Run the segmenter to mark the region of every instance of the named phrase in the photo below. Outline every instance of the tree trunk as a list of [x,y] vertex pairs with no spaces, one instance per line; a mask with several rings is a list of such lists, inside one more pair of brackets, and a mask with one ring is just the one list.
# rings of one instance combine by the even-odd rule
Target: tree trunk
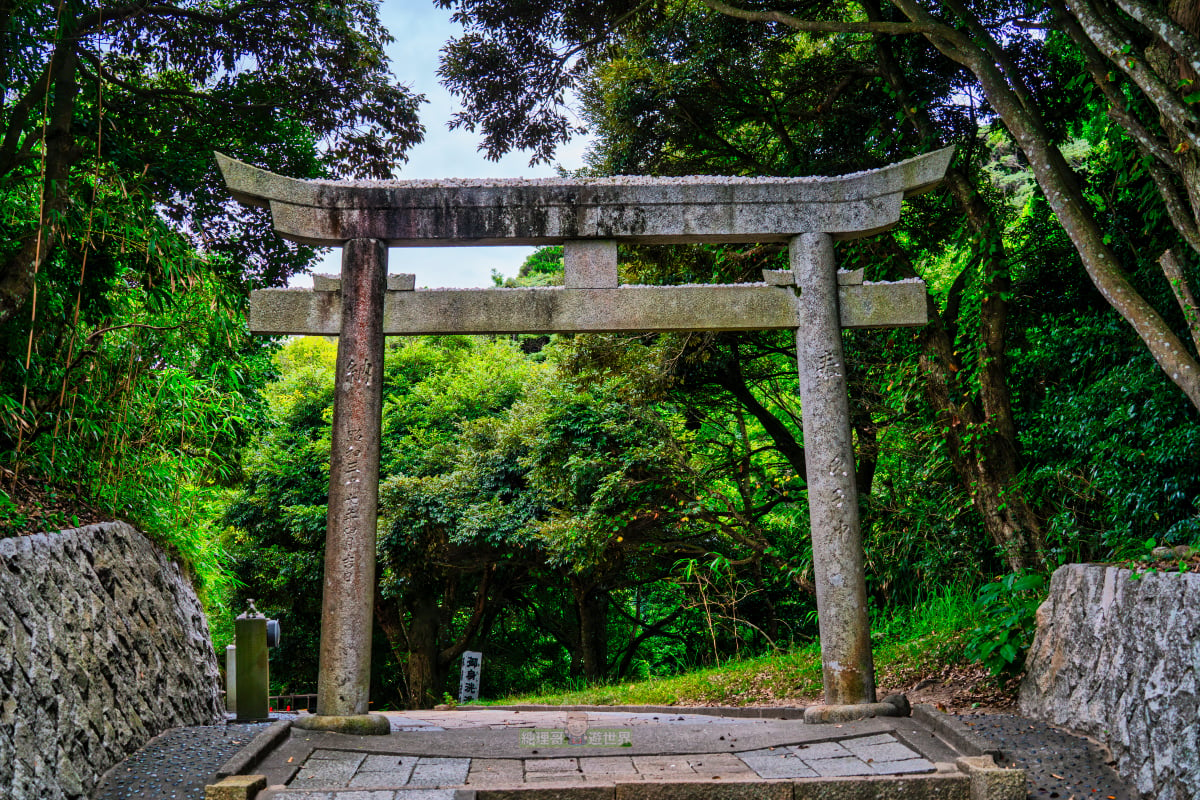
[[924,34],[931,44],[948,57],[970,69],[979,81],[987,99],[1025,154],[1031,169],[1049,205],[1075,247],[1092,282],[1109,303],[1132,326],[1162,370],[1186,395],[1196,409],[1200,411],[1200,365],[1159,314],[1130,283],[1114,253],[1108,248],[1076,181],[1076,176],[1058,148],[1053,144],[1037,112],[1028,107],[984,46],[999,51],[999,46],[992,38],[978,45],[960,31],[942,25],[914,0],[890,0],[912,22],[936,27],[938,32]]
[[572,587],[579,621],[579,651],[582,663],[583,677],[590,682],[597,682],[603,680],[607,672],[607,613],[608,597],[606,593],[592,585],[577,585],[573,583]]
[[53,100],[44,140],[43,183],[40,214],[35,231],[0,265],[0,322],[10,320],[24,304],[33,290],[37,274],[55,247],[61,226],[60,218],[67,205],[69,194],[67,187],[71,165],[79,154],[71,131],[75,105],[79,89],[76,77],[77,58],[70,42],[64,42],[57,46],[48,70],[53,90]]
[[443,684],[443,677],[439,662],[438,640],[440,628],[440,610],[435,596],[428,592],[422,592],[412,607],[408,636],[407,676],[408,680],[408,701],[411,708],[429,708],[441,701],[439,691]]
[[749,386],[741,369],[736,342],[732,348],[733,357],[717,374],[717,383],[734,397],[762,426],[777,450],[787,461],[789,465],[802,480],[807,480],[804,448],[796,439],[791,430],[756,398]]
[[[1016,428],[1012,413],[1006,356],[1007,310],[1011,284],[1008,255],[998,223],[968,175],[954,166],[946,172],[945,183],[977,241],[984,275],[977,333],[979,350],[978,393],[969,390],[962,377],[962,361],[954,345],[956,319],[942,319],[931,301],[931,322],[921,334],[925,350],[921,360],[927,398],[938,412],[954,468],[984,524],[985,530],[1012,570],[1039,565],[1044,547],[1041,520],[1017,484],[1020,467]],[[881,69],[900,99],[905,115],[922,141],[941,145],[939,132],[923,105],[913,100],[905,75],[897,66],[887,37],[875,36]],[[883,19],[877,0],[865,0],[863,5],[871,21]],[[956,297],[947,302],[948,317],[958,305]],[[953,398],[969,398],[974,394],[977,399],[955,403]]]

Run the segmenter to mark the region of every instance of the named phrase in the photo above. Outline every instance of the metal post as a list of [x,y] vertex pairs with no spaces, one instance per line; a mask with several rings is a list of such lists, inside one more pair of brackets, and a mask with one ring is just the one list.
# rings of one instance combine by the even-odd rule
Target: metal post
[[796,335],[807,478],[825,700],[827,705],[844,705],[875,702],[875,690],[862,549],[846,381],[839,315],[837,277],[831,237],[820,232],[796,235],[790,242],[791,266],[801,293],[798,301],[800,325]]
[[266,620],[255,608],[251,600],[249,610],[235,619],[236,665],[236,718],[238,722],[255,722],[269,719],[268,703],[269,687],[269,670],[266,628]]
[[341,324],[337,358],[318,685],[317,716],[301,726],[360,733],[388,733],[387,718],[368,715],[376,546],[384,341],[382,326],[387,264],[387,244],[375,239],[355,239],[343,244],[341,295]]
[[226,649],[226,707],[228,712],[236,714],[237,708],[236,698],[237,694],[236,665],[236,645],[228,645]]

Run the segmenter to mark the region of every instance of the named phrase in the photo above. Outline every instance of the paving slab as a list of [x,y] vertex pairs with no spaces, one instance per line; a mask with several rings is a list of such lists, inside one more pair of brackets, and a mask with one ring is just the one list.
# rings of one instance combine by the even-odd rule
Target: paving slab
[[876,774],[871,765],[867,764],[855,756],[844,756],[842,757],[807,760],[806,763],[821,777],[845,777]]
[[580,773],[526,773],[524,785],[534,785],[546,783],[582,784],[586,778]]
[[742,760],[756,773],[763,778],[815,778],[820,776],[808,764],[792,753],[781,753],[777,755],[755,757],[743,756]]
[[589,775],[636,774],[632,758],[627,756],[618,757],[582,757],[578,759],[582,772]]
[[875,762],[871,765],[878,776],[936,772],[936,766],[926,759],[920,757],[894,761]]
[[894,739],[886,743],[866,745],[856,744],[853,739],[842,743],[851,753],[865,761],[893,761],[904,760],[920,755]]
[[348,753],[336,758],[316,758],[310,757],[290,784],[298,788],[327,789],[325,788],[347,787],[366,756],[358,753]]
[[685,756],[677,755],[666,755],[662,756],[638,756],[632,758],[633,765],[639,774],[652,774],[658,772],[665,772],[675,775],[695,772]]
[[566,772],[579,772],[579,760],[575,758],[531,758],[524,761],[525,774],[547,772],[561,773]]
[[515,759],[498,759],[477,758],[472,759],[466,782],[467,786],[496,786],[520,784],[523,780],[524,774],[523,762]]
[[853,754],[838,741],[828,741],[796,745],[791,748],[796,754],[806,760],[815,759],[828,759],[845,757]]
[[309,760],[318,761],[351,762],[362,762],[364,757],[362,753],[349,750],[338,750],[316,749],[309,756]]
[[734,754],[719,753],[692,757],[688,758],[688,763],[697,774],[714,777],[718,776],[727,777],[752,774],[752,770],[747,767],[744,762]]
[[464,784],[469,770],[470,759],[460,758],[433,758],[422,757],[417,762],[406,785],[411,786],[456,786]]

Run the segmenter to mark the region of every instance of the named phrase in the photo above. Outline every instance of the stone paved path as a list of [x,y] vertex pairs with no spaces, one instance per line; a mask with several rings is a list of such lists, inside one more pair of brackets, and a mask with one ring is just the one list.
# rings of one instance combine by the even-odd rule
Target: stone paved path
[[269,787],[262,800],[434,800],[452,797],[455,790],[602,789],[631,784],[763,785],[762,781],[883,776],[958,775],[954,751],[915,723],[880,719],[825,726],[806,725],[800,720],[734,718],[684,713],[568,712],[475,709],[446,712],[410,712],[389,714],[394,732],[390,737],[355,738],[293,729],[288,739],[255,770],[266,775]]
[[[463,786],[469,788],[540,785],[547,782],[604,785],[621,782],[665,780],[682,781],[740,780],[895,775],[936,772],[936,765],[888,733],[731,753],[637,756],[586,756],[586,744],[570,750],[580,755],[548,758],[505,759],[378,755],[342,750],[314,749],[286,786],[295,790],[419,788]],[[274,795],[278,799],[309,796],[286,792]]]
[[[426,788],[411,781],[442,767],[460,770],[468,759],[466,786],[503,783],[516,775],[512,762],[520,761],[525,784],[541,783],[547,788],[581,782],[559,780],[577,768],[580,776],[612,769],[612,774],[637,775],[646,783],[683,773],[684,764],[701,780],[711,780],[714,774],[757,776],[745,759],[756,760],[764,770],[774,763],[790,769],[821,767],[826,774],[852,763],[836,750],[831,753],[815,745],[749,748],[732,753],[692,754],[661,758],[623,754],[592,756],[572,752],[547,759],[545,748],[520,748],[515,744],[520,733],[560,726],[565,718],[561,713],[529,712],[479,721],[459,710],[451,712],[413,712],[391,715],[394,731],[453,736],[457,730],[474,737],[481,730],[508,732],[514,742],[511,755],[525,758],[481,758],[478,751],[455,758],[416,754],[358,753],[350,780],[359,779],[359,783],[339,789],[300,788],[295,782],[273,794],[286,800],[288,795],[305,800],[458,800],[455,789]],[[1100,798],[1136,800],[1136,795],[1105,765],[1103,752],[1086,740],[1012,715],[972,715],[961,717],[980,736],[997,744],[1006,754],[1005,766],[1018,766],[1029,770],[1029,800]],[[199,800],[214,771],[262,727],[229,725],[177,729],[159,737],[112,771],[95,795],[95,800]],[[694,729],[717,729],[717,737],[727,733],[737,747],[763,725],[761,720],[740,720],[688,714],[627,714],[625,722],[635,740],[667,726],[662,723],[685,724]],[[870,747],[870,736],[846,736],[856,748]],[[369,785],[389,773],[387,789]],[[300,775],[304,758],[294,762],[293,779]],[[844,741],[837,742],[860,762],[874,765],[854,754]],[[422,757],[429,765],[416,773]],[[541,769],[546,764],[563,770]]]

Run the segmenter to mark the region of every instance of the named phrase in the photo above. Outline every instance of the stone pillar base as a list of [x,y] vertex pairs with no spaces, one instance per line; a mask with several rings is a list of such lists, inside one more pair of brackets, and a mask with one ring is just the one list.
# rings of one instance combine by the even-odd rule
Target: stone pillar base
[[878,702],[874,703],[847,704],[843,705],[821,705],[811,706],[805,709],[804,716],[805,723],[812,724],[840,723],[882,716],[900,716],[898,709],[890,703]]
[[391,724],[387,717],[379,714],[370,714],[339,716],[332,715],[306,714],[298,717],[293,723],[293,727],[306,730],[331,732],[355,735],[385,735],[391,733]]

